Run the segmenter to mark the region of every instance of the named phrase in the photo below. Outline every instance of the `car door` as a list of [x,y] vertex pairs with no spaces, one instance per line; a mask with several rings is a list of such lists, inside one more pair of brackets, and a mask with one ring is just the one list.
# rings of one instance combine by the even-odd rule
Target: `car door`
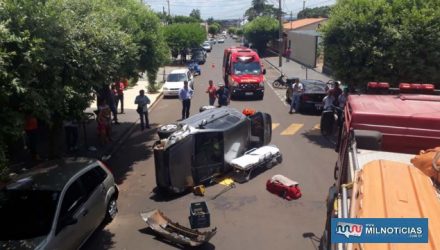
[[260,147],[264,145],[266,145],[271,142],[272,129],[272,125],[271,116],[266,113],[258,112],[253,115],[249,117],[251,121],[251,130],[250,143],[251,147]]
[[87,237],[87,232],[83,229],[88,227],[86,203],[86,199],[84,190],[78,179],[69,185],[60,201],[61,205],[59,209],[54,235],[48,243],[47,249],[58,249],[62,250],[67,249],[77,249],[85,237]]
[[106,189],[103,183],[105,176],[98,171],[102,170],[99,166],[96,166],[81,175],[79,179],[84,189],[87,200],[85,203],[85,207],[88,211],[88,217],[86,218],[89,224],[87,228],[83,228],[88,231],[88,234],[91,234],[99,225],[103,220],[105,216],[106,210]]

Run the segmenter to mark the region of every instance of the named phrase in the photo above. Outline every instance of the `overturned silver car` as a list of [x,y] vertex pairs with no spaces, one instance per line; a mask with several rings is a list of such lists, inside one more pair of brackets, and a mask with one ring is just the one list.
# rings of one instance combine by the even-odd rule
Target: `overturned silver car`
[[242,155],[250,149],[268,144],[271,140],[272,130],[271,117],[268,113],[257,112],[253,115],[247,116],[235,109],[227,107],[206,110],[176,124],[163,125],[158,131],[160,139],[154,144],[155,171],[157,187],[161,190],[166,190],[176,193],[180,193],[191,187],[210,180],[214,177],[231,170],[230,164],[232,160]]

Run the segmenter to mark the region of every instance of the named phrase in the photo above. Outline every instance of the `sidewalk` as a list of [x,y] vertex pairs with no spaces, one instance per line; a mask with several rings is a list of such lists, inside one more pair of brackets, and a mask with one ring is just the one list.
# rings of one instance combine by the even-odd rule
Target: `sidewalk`
[[331,79],[328,75],[322,73],[314,69],[306,68],[300,64],[296,62],[291,60],[287,63],[285,57],[282,58],[282,67],[280,68],[278,67],[279,63],[279,56],[272,56],[263,58],[266,68],[269,69],[271,68],[284,73],[289,77],[298,77],[301,79],[309,79],[320,80],[326,82]]
[[[71,156],[96,158],[105,161],[111,158],[112,154],[120,148],[133,131],[140,128],[138,125],[140,117],[136,111],[137,107],[134,103],[135,97],[139,94],[139,90],[144,89],[151,102],[148,109],[150,110],[155,106],[162,96],[162,89],[159,89],[158,93],[148,93],[148,82],[146,78],[146,74],[144,74],[145,78],[141,78],[134,87],[130,87],[124,91],[124,114],[119,114],[120,108],[118,106],[118,120],[120,124],[116,125],[112,123],[112,142],[106,145],[100,146],[97,130],[97,125],[93,111],[98,109],[95,102],[91,104],[89,108],[85,110],[85,113],[93,114],[90,120],[79,126],[78,150],[73,153],[67,153],[64,138],[64,129],[56,130],[54,143],[53,147],[54,151],[54,158]],[[16,172],[23,168],[29,168],[40,162],[48,159],[49,146],[47,129],[41,128],[39,131],[37,150],[42,160],[37,162],[31,160],[29,153],[25,150],[23,145],[13,149],[17,156],[11,160],[10,168],[11,172]],[[165,76],[173,69],[179,67],[175,66],[167,66],[160,69],[157,76],[157,83],[162,83]],[[153,125],[151,129],[155,129]]]

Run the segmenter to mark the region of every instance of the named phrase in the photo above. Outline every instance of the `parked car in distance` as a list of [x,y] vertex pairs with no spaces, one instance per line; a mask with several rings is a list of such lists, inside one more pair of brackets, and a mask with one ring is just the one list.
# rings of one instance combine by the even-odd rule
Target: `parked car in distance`
[[[304,91],[300,98],[300,112],[307,111],[305,110],[312,111],[322,111],[323,107],[323,98],[325,97],[327,84],[325,82],[318,80],[306,80],[304,79],[299,81],[304,85]],[[289,85],[286,91],[286,101],[290,103],[291,101],[292,89],[292,85]]]
[[216,38],[210,38],[209,41],[211,44],[212,45],[216,44],[217,41]]
[[117,200],[119,191],[112,174],[103,163],[95,159],[79,158],[66,158],[44,163],[14,177],[0,189],[0,220],[2,225],[0,229],[0,245],[2,249],[78,249],[104,221],[111,221],[117,214]]
[[202,45],[203,49],[208,52],[210,52],[212,50],[212,46],[210,42],[208,40],[206,43],[205,41]]
[[220,38],[218,41],[218,43],[224,43],[225,41],[225,39],[224,38]]
[[192,51],[191,60],[198,63],[199,64],[204,64],[206,61],[206,55],[203,53],[206,53],[201,51],[201,50],[194,50],[196,51]]
[[179,92],[179,91],[184,85],[184,81],[188,81],[189,86],[193,89],[194,89],[194,85],[193,76],[190,70],[186,68],[181,68],[183,69],[178,69],[171,71],[171,72],[167,77],[167,79],[163,86],[163,95],[167,97],[170,96],[178,96]]

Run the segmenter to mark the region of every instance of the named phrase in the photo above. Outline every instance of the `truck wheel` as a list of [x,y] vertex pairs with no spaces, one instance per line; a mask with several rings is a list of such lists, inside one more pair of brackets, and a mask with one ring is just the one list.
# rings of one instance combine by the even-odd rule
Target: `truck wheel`
[[179,129],[179,125],[177,124],[166,124],[168,125],[164,125],[160,127],[159,127],[157,132],[160,139],[164,139],[168,138],[171,134],[175,132]]

